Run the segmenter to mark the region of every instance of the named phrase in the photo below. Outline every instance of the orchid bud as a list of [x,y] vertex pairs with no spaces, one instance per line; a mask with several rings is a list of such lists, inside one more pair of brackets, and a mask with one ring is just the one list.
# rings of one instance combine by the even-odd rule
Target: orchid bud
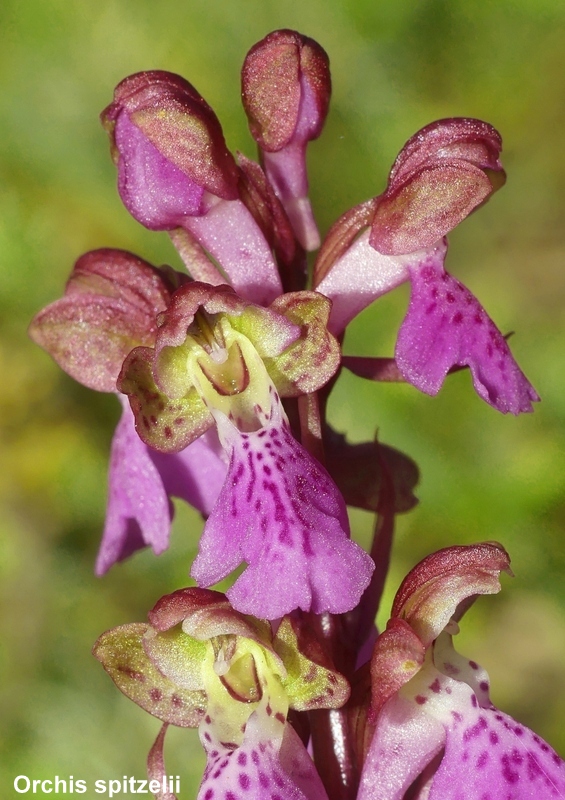
[[278,30],[270,34],[252,48],[246,57],[242,71],[242,97],[251,132],[262,152],[266,172],[283,204],[292,223],[298,240],[307,249],[315,249],[320,243],[307,196],[308,186],[305,162],[306,144],[320,135],[328,110],[331,88],[328,56],[320,45],[313,40],[290,30]]
[[400,153],[391,171],[386,191],[376,202],[376,210],[371,226],[370,245],[384,255],[402,255],[431,246],[456,226],[505,182],[505,174],[499,160],[502,143],[500,135],[492,126],[479,120],[464,118],[453,118],[435,122],[422,129],[409,140]]
[[[173,240],[179,228],[184,228],[197,243],[211,254],[221,266],[237,290],[245,292],[256,302],[269,303],[281,292],[280,280],[268,243],[248,210],[239,199],[239,171],[234,159],[227,148],[219,121],[212,110],[191,84],[174,74],[157,70],[133,74],[116,87],[113,102],[101,113],[102,122],[110,137],[113,158],[118,168],[118,190],[127,210],[148,229],[173,231]],[[226,229],[232,232],[229,237],[224,236]]]
[[237,169],[233,158],[227,149],[219,121],[212,110],[192,85],[179,76],[161,71],[136,73],[122,81],[116,88],[113,101],[101,114],[102,123],[110,138],[113,157],[118,167],[118,186],[121,198],[132,215],[146,227],[156,230],[166,230],[178,227],[186,216],[199,216],[205,212],[205,192],[226,200],[237,199]]

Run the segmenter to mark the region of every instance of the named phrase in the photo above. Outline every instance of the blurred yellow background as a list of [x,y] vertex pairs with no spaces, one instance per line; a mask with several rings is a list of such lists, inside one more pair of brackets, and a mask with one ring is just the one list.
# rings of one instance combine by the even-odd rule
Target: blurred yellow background
[[[543,399],[533,415],[505,418],[475,397],[466,371],[453,376],[435,400],[404,386],[378,386],[346,375],[339,382],[330,408],[334,424],[357,442],[374,436],[411,454],[421,466],[420,507],[400,520],[382,620],[401,577],[416,561],[437,547],[488,539],[500,540],[511,553],[516,579],[503,578],[503,594],[481,600],[464,621],[460,649],[490,670],[495,703],[538,731],[565,756],[565,557],[564,534],[565,312],[565,5],[554,0],[301,0],[73,0],[3,0],[0,10],[0,379],[0,529],[2,710],[0,783],[3,797],[13,796],[13,777],[105,779],[144,775],[146,754],[160,724],[118,693],[89,652],[95,638],[108,627],[141,619],[161,595],[185,584],[201,524],[193,511],[179,507],[170,550],[158,559],[145,551],[96,580],[92,568],[103,523],[109,443],[119,408],[113,397],[97,395],[72,382],[26,337],[26,325],[37,310],[60,296],[73,263],[84,251],[105,245],[129,249],[156,263],[180,264],[165,234],[150,234],[131,219],[119,201],[106,138],[97,118],[120,79],[137,70],[159,68],[181,73],[196,86],[220,116],[229,146],[255,156],[239,99],[239,69],[249,47],[276,27],[292,27],[318,40],[330,55],[334,88],[330,115],[323,137],[309,148],[312,200],[322,231],[347,208],[382,191],[396,152],[416,130],[434,119],[458,114],[490,121],[503,134],[508,185],[452,235],[448,267],[477,295],[504,333],[513,330],[512,350]],[[347,353],[390,355],[409,295],[404,287],[364,312],[347,335]],[[195,732],[171,731],[167,771],[181,775],[181,798],[194,798],[203,764]],[[372,523],[368,514],[354,512],[355,537],[367,545]]]

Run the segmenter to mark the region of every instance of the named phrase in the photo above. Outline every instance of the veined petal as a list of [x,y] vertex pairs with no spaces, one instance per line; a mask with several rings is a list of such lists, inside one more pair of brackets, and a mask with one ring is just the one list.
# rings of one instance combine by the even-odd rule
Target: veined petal
[[[269,619],[280,617],[297,608],[321,612],[342,613],[354,607],[368,584],[374,565],[369,556],[350,540],[345,504],[336,486],[326,472],[293,437],[284,418],[279,399],[272,388],[271,417],[262,428],[249,433],[240,433],[225,415],[215,414],[221,438],[231,450],[231,459],[227,477],[215,507],[206,524],[200,544],[200,552],[190,572],[200,586],[208,586],[220,580],[244,561],[249,565],[227,594],[234,607],[242,612]],[[338,595],[334,590],[335,585],[341,586]]]
[[394,254],[410,253],[432,245],[452,229],[504,183],[505,175],[499,160],[502,143],[499,133],[487,123],[470,118],[452,118],[435,122],[418,131],[406,144],[397,158],[390,174],[386,192],[378,200],[375,214],[371,224],[371,245],[383,253]]
[[470,366],[474,387],[481,398],[501,412],[517,414],[532,411],[532,403],[540,399],[516,363],[505,339],[472,293],[443,269],[443,255],[440,248],[427,254],[420,264],[409,268],[412,288],[409,307],[399,332],[395,354],[397,365],[406,379],[420,390],[431,395],[437,394],[450,368],[454,366]]
[[46,307],[36,314],[29,327],[30,337],[51,355],[62,368],[77,381],[97,391],[116,392],[116,380],[125,357],[136,345],[149,345],[153,343],[156,329],[156,315],[166,307],[175,283],[183,279],[171,270],[158,269],[127,251],[105,248],[86,253],[77,260],[67,283],[64,296]]

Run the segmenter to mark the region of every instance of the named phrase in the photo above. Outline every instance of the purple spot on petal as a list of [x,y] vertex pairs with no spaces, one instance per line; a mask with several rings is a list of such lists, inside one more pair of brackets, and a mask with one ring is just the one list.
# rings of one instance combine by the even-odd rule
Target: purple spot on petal
[[518,782],[519,778],[519,774],[516,770],[512,768],[511,763],[510,757],[507,753],[501,756],[502,774],[504,779],[507,783],[514,784]]
[[273,771],[273,779],[275,783],[279,788],[283,788],[285,784],[284,778],[277,771]]

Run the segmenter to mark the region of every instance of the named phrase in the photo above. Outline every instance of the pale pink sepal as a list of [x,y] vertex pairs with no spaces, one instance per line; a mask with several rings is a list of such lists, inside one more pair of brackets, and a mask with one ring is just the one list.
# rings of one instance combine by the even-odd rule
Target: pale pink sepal
[[389,256],[381,254],[369,244],[370,229],[367,229],[353,244],[342,257],[338,259],[316,288],[318,292],[322,293],[332,301],[332,308],[329,325],[330,331],[337,336],[341,334],[352,319],[377,298],[397,287],[409,278],[409,265],[422,259],[424,251],[402,256]]
[[230,201],[210,198],[210,207],[203,216],[186,217],[182,224],[217,261],[228,277],[230,283],[238,294],[246,300],[262,305],[267,305],[282,293],[282,287],[276,265],[271,250],[259,227],[245,205],[239,200]]

